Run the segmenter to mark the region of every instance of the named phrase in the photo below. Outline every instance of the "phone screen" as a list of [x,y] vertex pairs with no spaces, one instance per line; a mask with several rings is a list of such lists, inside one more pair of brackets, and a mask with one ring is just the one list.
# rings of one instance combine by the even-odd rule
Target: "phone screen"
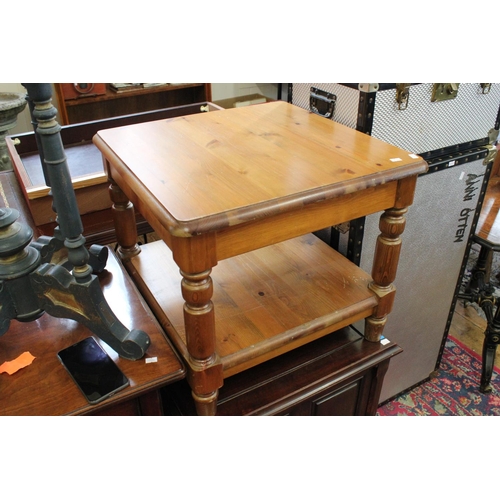
[[115,363],[96,341],[91,336],[71,346],[60,351],[58,356],[63,365],[87,399],[89,403],[95,404],[101,401],[129,385],[129,381]]

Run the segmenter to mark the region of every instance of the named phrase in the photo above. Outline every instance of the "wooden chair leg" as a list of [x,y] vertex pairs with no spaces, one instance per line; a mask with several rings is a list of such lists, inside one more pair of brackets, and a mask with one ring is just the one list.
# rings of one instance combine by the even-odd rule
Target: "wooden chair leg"
[[492,258],[492,250],[483,245],[480,245],[480,252],[475,265],[471,273],[471,278],[467,287],[466,292],[477,290],[483,290],[489,282]]
[[500,342],[500,308],[497,304],[497,308],[494,316],[489,315],[487,327],[485,333],[485,338],[483,343],[482,360],[482,369],[480,385],[480,392],[485,393],[489,393],[492,391],[491,382],[497,346]]

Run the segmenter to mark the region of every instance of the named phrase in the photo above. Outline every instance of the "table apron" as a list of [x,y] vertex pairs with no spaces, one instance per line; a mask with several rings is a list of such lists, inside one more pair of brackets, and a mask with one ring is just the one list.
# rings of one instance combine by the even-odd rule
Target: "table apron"
[[217,261],[225,259],[269,245],[275,244],[295,237],[325,228],[393,207],[397,196],[398,182],[394,181],[361,191],[352,193],[336,198],[315,203],[290,211],[259,220],[250,221],[218,231],[216,235],[216,243]]

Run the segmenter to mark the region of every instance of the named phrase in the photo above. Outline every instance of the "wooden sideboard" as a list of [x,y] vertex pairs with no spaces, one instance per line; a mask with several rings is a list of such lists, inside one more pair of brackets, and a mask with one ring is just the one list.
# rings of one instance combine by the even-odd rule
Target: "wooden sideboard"
[[[120,255],[136,284],[187,365],[187,378],[198,415],[216,415],[219,390],[231,377],[365,319],[364,342],[379,342],[394,300],[394,284],[406,212],[412,202],[418,175],[428,170],[422,158],[282,101],[98,131],[93,141],[102,153],[111,182]],[[365,272],[310,233],[378,211],[383,211],[372,273]],[[136,244],[133,205],[145,217],[162,240],[140,246]]]
[[110,84],[106,84],[105,94],[97,95],[91,94],[72,99],[65,98],[62,88],[62,84],[54,84],[58,100],[59,121],[63,125],[92,121],[162,109],[207,101],[211,101],[211,85],[207,83],[194,83],[168,84],[139,89],[117,92],[110,89]]
[[[89,329],[73,320],[53,317],[46,313],[34,321],[26,322],[12,320],[6,333],[0,336],[0,364],[13,360],[26,351],[36,358],[30,365],[12,374],[0,373],[0,415],[20,416],[35,415],[159,415],[163,413],[159,389],[168,384],[180,380],[186,375],[183,363],[114,253],[110,252],[106,269],[98,277],[106,299],[118,319],[129,328],[140,328],[150,336],[151,344],[144,358],[134,361],[119,358],[115,351],[96,338],[129,379],[130,386],[95,406],[88,403],[57,358],[58,351],[92,335]],[[35,239],[39,236],[14,173],[10,171],[0,173],[0,205],[17,209],[20,214],[19,221],[33,228]],[[155,363],[146,363],[147,358],[157,358]]]
[[[57,357],[58,351],[94,334],[89,329],[73,320],[53,317],[46,313],[38,319],[31,322],[20,322],[13,320],[8,331],[0,337],[0,364],[14,359],[27,350],[36,358],[30,365],[11,375],[0,373],[0,415],[20,416],[65,415],[163,415],[160,389],[167,384],[178,381],[184,377],[185,371],[183,364],[149,309],[114,254],[111,251],[106,270],[100,276],[100,282],[106,299],[117,316],[128,328],[140,328],[150,336],[151,344],[144,358],[134,361],[122,359],[106,344],[95,336],[97,340],[129,379],[130,385],[104,401],[95,405],[89,404],[68,374]],[[157,359],[154,363],[146,362],[150,359]]]
[[[116,239],[111,210],[111,202],[109,194],[109,183],[103,167],[102,156],[92,142],[92,138],[98,130],[204,112],[216,111],[222,108],[209,102],[202,101],[192,104],[129,115],[72,125],[66,125],[61,128],[61,135],[84,229],[84,233],[88,244],[112,244]],[[35,224],[42,234],[52,235],[56,222],[56,215],[52,208],[52,199],[49,188],[45,184],[42,167],[34,133],[30,132],[9,136],[6,140],[8,150],[16,175]],[[153,230],[140,214],[136,214],[136,222],[139,234],[147,234]]]

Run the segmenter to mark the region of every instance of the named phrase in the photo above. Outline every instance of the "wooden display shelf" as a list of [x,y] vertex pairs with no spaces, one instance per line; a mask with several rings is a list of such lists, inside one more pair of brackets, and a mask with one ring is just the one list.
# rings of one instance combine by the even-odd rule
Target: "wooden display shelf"
[[74,99],[65,99],[67,107],[72,106],[77,106],[82,104],[82,99],[84,104],[87,103],[105,101],[112,99],[128,98],[129,97],[141,95],[147,95],[179,90],[187,88],[199,88],[208,84],[192,83],[185,83],[181,84],[168,84],[149,87],[145,88],[126,90],[114,91],[108,86],[105,94],[86,97],[82,97]]
[[[84,233],[89,243],[110,244],[116,240],[112,219],[108,177],[103,167],[102,155],[92,142],[92,138],[99,130],[137,123],[166,119],[203,112],[217,111],[222,108],[209,102],[200,102],[192,104],[79,124],[62,126],[61,134],[71,178],[84,228]],[[46,186],[34,132],[30,132],[6,137],[7,148],[17,177],[35,224],[43,234],[51,234],[56,224],[56,215],[52,208],[52,199],[49,194],[50,188]],[[140,235],[153,231],[141,215],[137,214],[137,223]]]
[[207,83],[193,83],[171,84],[131,90],[116,92],[109,88],[107,83],[106,94],[91,96],[84,96],[73,99],[65,99],[62,91],[61,84],[55,83],[55,87],[59,103],[58,109],[61,123],[64,125],[104,119],[190,104],[200,102],[211,101],[211,85]]
[[[368,288],[370,276],[312,234],[303,236],[222,261],[214,268],[211,276],[214,284],[213,302],[215,309],[216,350],[221,360],[225,378],[247,369],[347,325],[371,315],[377,304],[377,297]],[[186,337],[183,313],[184,300],[179,285],[179,272],[168,247],[161,240],[141,246],[141,253],[126,263],[128,271],[179,351],[187,357]]]

